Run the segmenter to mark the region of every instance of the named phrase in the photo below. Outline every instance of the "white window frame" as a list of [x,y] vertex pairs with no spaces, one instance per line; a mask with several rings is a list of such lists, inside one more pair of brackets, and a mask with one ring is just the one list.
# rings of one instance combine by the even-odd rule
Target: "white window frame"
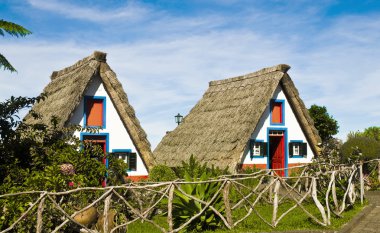
[[252,152],[253,156],[259,156],[261,155],[261,151],[260,144],[259,142],[254,142],[253,149],[252,147],[253,151]]
[[299,143],[295,143],[293,146],[293,156],[300,156],[300,144]]

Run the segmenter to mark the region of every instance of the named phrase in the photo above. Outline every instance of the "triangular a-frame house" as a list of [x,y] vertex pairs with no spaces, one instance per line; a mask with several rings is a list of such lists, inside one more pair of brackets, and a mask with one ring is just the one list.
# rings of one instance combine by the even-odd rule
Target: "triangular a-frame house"
[[[321,140],[306,107],[300,97],[296,87],[287,73],[291,66],[283,64],[267,68],[242,76],[216,81],[210,81],[208,89],[200,100],[176,129],[171,132],[167,133],[154,151],[154,156],[157,163],[172,166],[179,166],[183,160],[188,160],[191,155],[203,162],[223,168],[228,166],[230,171],[234,173],[240,169],[249,167],[266,168],[286,168],[301,164],[310,163],[313,157],[317,156],[319,151],[318,145]],[[280,175],[287,175],[287,169],[283,173]]]
[[106,62],[106,53],[95,51],[93,54],[77,62],[73,65],[62,70],[53,72],[51,76],[51,81],[43,90],[48,96],[45,100],[35,104],[31,110],[41,115],[43,119],[34,119],[30,113],[23,119],[27,123],[43,123],[48,125],[53,116],[58,117],[59,121],[58,128],[72,124],[82,125],[84,127],[95,127],[99,129],[99,133],[91,133],[75,132],[74,134],[84,140],[93,141],[102,146],[105,153],[113,152],[120,158],[129,163],[128,178],[135,180],[148,177],[149,168],[153,167],[154,161],[150,144],[147,139],[147,135],[142,128],[133,108],[130,104],[121,84],[114,73]]

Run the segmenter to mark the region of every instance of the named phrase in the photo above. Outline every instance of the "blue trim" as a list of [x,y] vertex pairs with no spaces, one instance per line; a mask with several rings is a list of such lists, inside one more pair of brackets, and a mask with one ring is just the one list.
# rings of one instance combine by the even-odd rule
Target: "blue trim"
[[264,158],[265,158],[265,156],[255,155],[253,155],[252,146],[251,147],[251,142],[264,142],[264,140],[260,139],[250,139],[249,144],[250,142],[249,147],[250,156],[251,160],[255,158],[255,159]]
[[[112,149],[112,153],[123,152],[127,152],[132,153],[132,149]],[[127,172],[132,172],[132,169],[131,171],[128,167]],[[137,164],[136,166],[136,172],[137,170]],[[128,166],[129,168],[129,163]],[[136,155],[137,156],[137,152]],[[137,157],[135,158],[137,159]]]
[[112,149],[112,153],[121,152],[132,152],[132,149]]
[[264,140],[258,139],[250,139],[253,140],[255,142],[264,142]]
[[83,141],[83,137],[86,136],[102,136],[104,137],[105,135],[106,141],[106,153],[110,152],[109,151],[109,133],[87,133],[83,132],[81,133],[80,134],[80,141]]
[[284,152],[285,162],[285,177],[289,176],[288,175],[288,137],[287,128],[278,128],[268,127],[267,130],[267,149],[268,153],[267,164],[267,169],[270,169],[270,149],[269,151],[270,146],[269,133],[271,130],[280,131],[284,131],[284,146],[285,154]]
[[[270,104],[270,125],[279,126],[284,126],[285,124],[285,100],[281,99],[271,99]],[[273,103],[281,103],[282,107],[281,108],[282,118],[282,122],[280,123],[273,123],[272,120],[272,107]]]
[[[303,143],[303,140],[290,140],[289,143]],[[294,155],[289,158],[307,158],[303,155]]]
[[[109,167],[109,163],[107,155],[109,151],[109,133],[82,133],[84,132],[80,133],[80,141],[84,142],[83,141],[83,137],[86,136],[96,136],[105,137],[106,143],[106,152],[105,159],[106,157],[105,165],[107,170]],[[105,185],[107,185],[107,182],[108,172],[106,171],[104,179],[105,179]],[[81,146],[81,150],[83,147],[83,143]]]
[[[106,97],[104,96],[84,96],[84,100],[83,104],[84,108],[83,117],[83,127],[96,128],[106,129]],[[102,123],[103,123],[101,127],[93,126],[87,126],[86,117],[87,119],[87,100],[102,100],[103,102],[103,106]]]

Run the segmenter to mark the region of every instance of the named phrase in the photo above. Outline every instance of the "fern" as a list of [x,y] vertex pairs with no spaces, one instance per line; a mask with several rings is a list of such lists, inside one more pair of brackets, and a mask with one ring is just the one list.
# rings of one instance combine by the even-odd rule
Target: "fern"
[[32,33],[32,32],[21,26],[17,24],[3,20],[0,20],[0,35],[5,36],[5,33],[7,33],[13,36],[19,37],[19,36],[23,37]]
[[0,69],[3,68],[4,70],[8,70],[12,72],[16,72],[16,70],[9,62],[1,53],[0,55]]
[[[3,36],[7,33],[12,36],[19,37],[23,37],[32,33],[32,32],[21,26],[17,24],[3,20],[0,20],[0,35]],[[8,70],[11,72],[18,72],[2,54],[0,54],[0,69],[3,68],[4,70]]]

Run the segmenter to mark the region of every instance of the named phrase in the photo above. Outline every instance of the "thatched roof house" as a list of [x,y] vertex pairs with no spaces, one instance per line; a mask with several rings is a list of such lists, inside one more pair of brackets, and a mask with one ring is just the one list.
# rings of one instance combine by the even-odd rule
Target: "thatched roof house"
[[[317,144],[321,141],[306,108],[300,97],[296,87],[287,73],[291,66],[282,64],[276,66],[265,68],[256,72],[245,75],[218,81],[210,81],[208,89],[201,99],[184,119],[182,123],[173,131],[165,135],[155,150],[154,155],[157,163],[173,166],[180,165],[182,160],[188,160],[192,154],[201,161],[221,167],[228,166],[231,172],[235,172],[241,165],[248,164],[263,165],[262,168],[272,168],[270,158],[274,157],[266,150],[272,150],[269,146],[272,136],[280,131],[286,134],[281,145],[286,144],[282,150],[286,152],[283,156],[283,168],[291,165],[310,162],[312,157],[318,154]],[[309,150],[309,156],[305,150],[302,157],[291,157],[292,152],[288,153],[289,146],[287,142],[293,142],[293,139],[303,139],[303,143],[308,142],[306,150]],[[285,106],[279,106],[282,119],[277,123],[272,120],[274,108],[271,103],[281,98]],[[262,151],[251,151],[261,147]],[[264,143],[264,145],[252,145],[256,143]]]
[[[128,98],[115,74],[106,62],[106,53],[95,51],[93,54],[77,62],[73,65],[62,70],[53,72],[51,76],[51,81],[45,88],[43,92],[48,94],[48,98],[34,105],[32,110],[42,115],[42,119],[34,119],[30,114],[26,116],[24,120],[28,123],[42,123],[49,124],[52,117],[55,116],[60,118],[59,127],[71,124],[81,124],[86,128],[86,120],[91,121],[85,113],[89,114],[97,109],[87,109],[86,101],[96,99],[97,94],[101,96],[103,102],[93,102],[101,107],[101,111],[104,105],[104,111],[93,116],[94,119],[99,118],[102,123],[99,127],[100,129],[100,134],[107,135],[107,144],[108,151],[115,148],[122,149],[125,147],[132,147],[127,150],[135,150],[142,160],[146,168],[152,167],[154,161],[151,150],[151,146],[147,139],[147,136],[135,114],[133,107],[129,103]],[[120,135],[113,135],[113,131],[118,130],[124,128],[124,132]],[[77,134],[85,139],[85,135],[81,135]]]

